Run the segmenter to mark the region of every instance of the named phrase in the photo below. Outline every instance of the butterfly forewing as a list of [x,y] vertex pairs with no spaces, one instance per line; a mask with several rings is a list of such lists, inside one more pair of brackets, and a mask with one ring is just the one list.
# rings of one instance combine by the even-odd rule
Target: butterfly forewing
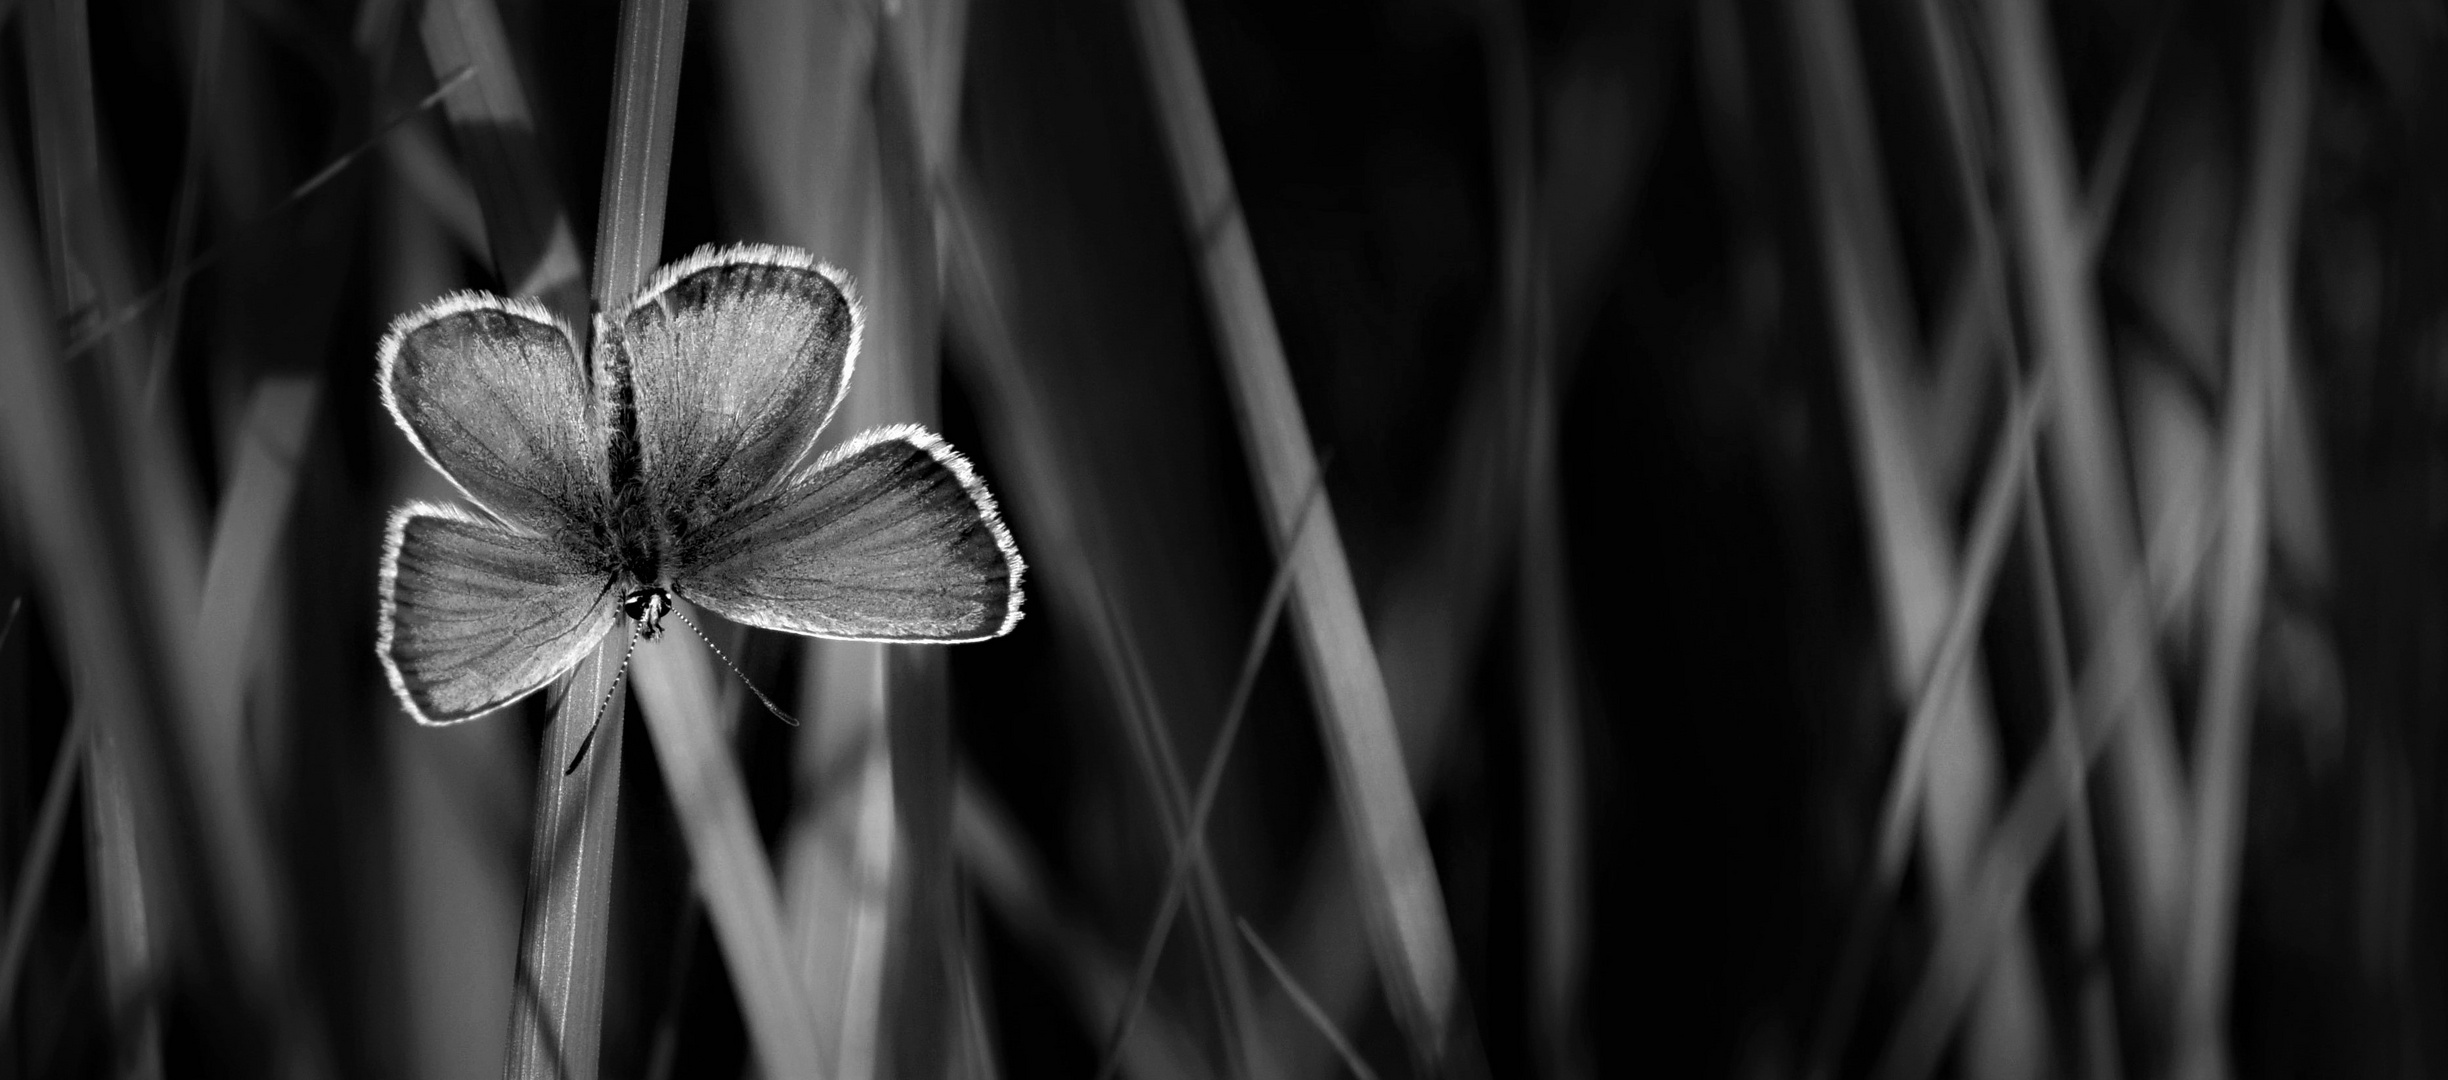
[[430,461],[487,510],[525,529],[550,532],[599,515],[609,489],[603,444],[586,372],[567,332],[537,304],[463,292],[443,299],[397,321],[379,352],[379,386],[396,420]]
[[609,329],[598,355],[602,394],[636,441],[636,486],[649,503],[662,544],[676,544],[786,478],[805,455],[845,393],[859,334],[859,315],[844,278],[802,252],[763,245],[706,250],[663,269]]
[[608,630],[619,597],[605,588],[606,580],[547,537],[517,533],[450,507],[412,503],[393,514],[384,558],[378,648],[394,689],[422,723],[445,724],[476,717],[523,697],[577,664]]
[[925,430],[905,426],[868,432],[829,454],[783,489],[753,502],[706,531],[704,540],[679,552],[686,569],[677,584],[682,594],[735,621],[799,634],[874,641],[951,642],[981,640],[1007,632],[1020,616],[1022,562],[985,487],[962,457]]

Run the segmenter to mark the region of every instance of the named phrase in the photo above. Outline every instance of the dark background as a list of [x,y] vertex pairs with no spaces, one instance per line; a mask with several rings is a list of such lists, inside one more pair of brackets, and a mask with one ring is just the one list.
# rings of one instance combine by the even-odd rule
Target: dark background
[[[1937,1040],[1937,1071],[1970,1075],[2427,1076],[2442,1066],[2443,623],[2439,541],[2448,520],[2448,6],[2413,1],[1878,1],[1188,3],[1197,60],[1406,754],[1463,975],[1453,1042],[1432,1053],[1397,1023],[1363,931],[1321,711],[1293,632],[1271,637],[1206,837],[1224,894],[1380,1076],[1869,1076],[1892,1041]],[[25,0],[0,6],[0,94],[10,139],[6,288],[56,328],[20,328],[3,363],[86,371],[53,423],[96,461],[86,486],[48,487],[18,440],[0,561],[0,908],[23,941],[0,1031],[0,1076],[192,1075],[479,1076],[500,1068],[542,705],[456,729],[416,729],[389,697],[372,650],[380,529],[390,506],[448,491],[406,447],[373,392],[374,344],[389,319],[453,287],[506,291],[452,115],[414,106],[437,82],[414,2]],[[916,413],[977,461],[1032,562],[1030,615],[1010,638],[946,651],[939,676],[962,782],[991,797],[1001,847],[956,843],[953,937],[982,1008],[952,1072],[1094,1076],[1113,1013],[1095,1002],[1139,953],[1171,853],[1140,739],[1157,724],[1195,780],[1277,563],[1218,328],[1182,211],[1129,2],[819,3],[797,20],[743,0],[691,4],[661,251],[766,239],[939,280],[935,346],[861,358],[922,372]],[[1855,358],[1907,389],[1893,417],[1941,543],[1965,545],[2010,408],[2007,386],[2049,355],[2016,195],[2039,168],[2010,137],[2041,122],[2065,131],[2073,180],[2109,177],[2088,296],[2126,498],[2102,527],[2045,481],[2003,555],[1976,643],[1988,757],[1935,767],[1991,776],[1969,851],[1996,851],[1996,808],[2050,764],[2053,649],[2079,674],[2121,648],[2153,651],[2179,769],[2167,803],[2087,790],[2084,853],[2055,833],[2014,925],[2034,995],[1915,1029],[1912,994],[1952,962],[1993,987],[2003,935],[1964,951],[1939,929],[1978,901],[1920,845],[1889,893],[1874,883],[1880,817],[1916,692],[1895,658],[1911,590],[1877,569],[1897,530],[1847,377],[1846,306],[1892,297],[1897,350]],[[241,704],[235,751],[150,765],[242,792],[264,856],[259,899],[288,961],[271,983],[220,984],[242,914],[204,903],[154,913],[159,966],[127,983],[105,961],[94,780],[70,750],[64,814],[40,814],[88,681],[139,677],[142,654],[84,655],[63,613],[152,542],[258,552],[263,575],[134,638],[190,640]],[[733,1075],[754,1059],[648,739],[628,738],[601,1039],[607,1076]],[[922,181],[806,176],[809,200],[853,190],[811,233],[756,178],[793,175],[760,86],[860,86],[875,43],[959,11],[959,46],[901,72],[920,86],[956,86],[945,153]],[[2216,572],[2148,583],[2167,611],[2139,645],[2075,602],[2068,552],[2095,525],[2161,551],[2160,525],[2250,446],[2267,564],[2236,616]],[[551,191],[591,249],[618,44],[616,4],[495,0]],[[807,722],[789,729],[748,702],[727,720],[772,859],[856,810],[821,793],[822,652],[777,634],[716,628],[750,677]],[[2188,982],[2191,917],[2165,926],[2134,900],[2130,820],[2198,821],[2222,766],[2202,748],[2216,679],[2243,680],[2238,818],[2186,829],[2179,880],[2233,920],[2215,977]],[[1345,1066],[1251,952],[1268,1061],[1227,1054],[1207,965],[1183,919],[1147,997],[1205,1075],[1332,1075]],[[77,563],[28,538],[89,496],[131,545]],[[2256,356],[2284,374],[2264,426],[2232,439],[2228,409]],[[2308,57],[2306,123],[2272,122],[2274,56]],[[2003,303],[1970,349],[1946,347],[1992,256]],[[2016,49],[2046,65],[2055,111],[2038,117],[2004,85]],[[2293,198],[2255,203],[2272,138],[2301,154]],[[933,222],[934,251],[877,240],[876,206]],[[817,148],[872,174],[884,117]],[[2263,324],[2237,299],[2255,271],[2276,274],[2285,310]],[[1831,206],[1884,245],[1839,270]],[[992,887],[989,855],[1041,868],[1032,897]],[[2037,1040],[2038,1056],[1999,1064],[1972,1049],[2001,1030]],[[141,297],[145,308],[86,357],[60,353]],[[2039,9],[2040,39],[2001,34],[1994,9]],[[2274,213],[2283,257],[2254,261],[2247,234]],[[2232,877],[2194,875],[2196,852],[2231,840]],[[81,144],[99,167],[90,185],[52,181]],[[1850,189],[1828,139],[1876,164]],[[2213,671],[2220,640],[2244,641],[2242,675]],[[2068,469],[2044,435],[2037,476]]]

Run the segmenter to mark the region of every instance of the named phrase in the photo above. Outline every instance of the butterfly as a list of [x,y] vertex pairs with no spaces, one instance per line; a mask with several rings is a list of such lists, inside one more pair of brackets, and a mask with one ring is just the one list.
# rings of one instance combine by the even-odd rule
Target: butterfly
[[407,438],[476,508],[413,501],[391,514],[381,563],[378,650],[387,678],[408,713],[424,724],[452,724],[500,709],[568,673],[624,618],[636,636],[651,640],[681,598],[743,624],[804,635],[862,641],[940,643],[979,641],[1008,633],[1022,617],[1024,563],[990,493],[968,461],[924,427],[900,425],[869,430],[810,460],[815,443],[848,390],[864,316],[847,277],[796,248],[748,245],[707,248],[659,270],[633,300],[596,315],[591,364],[568,327],[537,303],[478,292],[453,293],[394,321],[377,351],[380,396]]

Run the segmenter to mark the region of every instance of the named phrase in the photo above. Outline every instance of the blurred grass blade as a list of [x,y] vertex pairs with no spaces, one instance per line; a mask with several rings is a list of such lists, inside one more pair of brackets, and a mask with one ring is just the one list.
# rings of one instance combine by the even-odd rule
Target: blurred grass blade
[[[231,236],[193,257],[182,255],[155,285],[91,322],[67,345],[64,356],[74,359],[85,354],[146,313],[165,297],[177,297],[187,282],[218,263],[227,253],[335,178],[407,122],[446,98],[475,73],[464,67],[442,78],[439,85],[419,101],[388,119],[355,146],[337,156],[293,188],[279,201],[236,228]],[[163,336],[168,338],[179,311],[173,303]],[[157,384],[163,373],[157,364],[149,378]]]
[[2062,589],[2035,465],[2023,478],[2023,542],[2032,564],[2036,619],[2051,718],[2043,751],[2062,774],[2066,801],[2066,862],[2070,936],[2076,965],[2078,1022],[2083,1056],[2081,1075],[2093,1080],[2119,1080],[2124,1074],[2113,974],[2107,964],[2106,912],[2089,793],[2090,777],[2076,718],[2071,710],[2078,694],[2067,647],[2067,627],[2062,608]]
[[[2032,882],[2068,817],[2077,788],[2063,781],[2064,767],[2043,763],[2020,778],[2011,802],[1981,847],[1979,864],[1961,893],[1962,900],[1942,914],[1926,966],[1872,1075],[1887,1080],[1928,1076],[1934,1067],[2010,923],[2020,913]],[[2122,650],[2102,650],[2088,660],[2072,696],[2057,706],[2049,727],[2071,726],[2081,734],[2075,769],[2087,773],[2136,717],[2134,703],[2156,672],[2155,660]],[[2153,553],[2149,564],[2136,566],[2118,591],[2119,605],[2104,616],[2151,631],[2172,616],[2203,570],[2216,538],[2213,529],[2172,530],[2185,544]],[[2220,513],[2229,494],[2213,484],[2197,489],[2179,516],[2200,519]],[[2172,583],[2168,589],[2152,587],[2157,580]]]
[[974,897],[964,895],[961,925],[963,946],[958,957],[959,969],[955,977],[960,1035],[949,1074],[957,1080],[998,1080],[1003,1074],[995,1021],[997,1014],[989,993],[990,979],[986,968],[986,947],[978,926],[978,917]]
[[[625,725],[625,695],[613,694],[597,723],[597,704],[620,677],[627,633],[615,628],[565,681],[537,755],[532,835],[503,1071],[512,1080],[593,1080],[601,1051],[602,998]],[[420,33],[437,81],[469,71],[474,84],[444,100],[481,208],[496,275],[512,293],[537,296],[574,328],[589,327],[583,262],[541,147],[527,100],[492,0],[431,0],[421,12]],[[580,768],[566,769],[592,730],[594,740]]]
[[1962,581],[1945,616],[1936,650],[1918,680],[1882,809],[1873,866],[1875,884],[1881,895],[1891,895],[1902,882],[1910,852],[1913,815],[1921,809],[1924,788],[1929,782],[1930,756],[1945,706],[1960,690],[1986,617],[2020,505],[2021,486],[2028,474],[2037,434],[2052,399],[2045,369],[2031,380],[2038,385],[2018,390],[1983,482],[1966,543]]
[[[1208,821],[1269,645],[1273,640],[1293,582],[1293,563],[1286,559],[1278,565],[1249,638],[1222,722],[1206,759],[1195,795],[1185,809],[1185,818],[1174,832],[1174,854],[1162,887],[1156,915],[1145,936],[1120,1015],[1105,1047],[1097,1077],[1109,1077],[1118,1065],[1120,1052],[1152,983],[1154,974],[1193,866],[1212,871],[1205,839]],[[1287,550],[1301,541],[1300,529],[1305,528],[1324,493],[1322,469],[1303,502],[1294,532],[1278,549]],[[1229,1038],[1246,1038],[1246,1001],[1236,1007],[1237,1021],[1223,1033]]]
[[[211,108],[220,98],[218,85],[229,3],[225,0],[204,0],[196,17],[195,50],[184,128],[185,138],[170,224],[163,250],[173,265],[188,260],[201,214],[204,169],[210,140],[205,133]],[[169,370],[178,342],[185,296],[177,284],[169,284],[165,315],[157,331],[142,399],[149,413],[159,400],[164,373]]]
[[[1224,1047],[1226,1075],[1240,1077],[1250,1076],[1249,1054],[1255,1049],[1256,1034],[1249,1026],[1249,988],[1226,931],[1229,915],[1219,879],[1203,840],[1190,830],[1191,798],[1180,770],[1179,757],[1153,681],[1119,609],[1099,580],[1090,579],[1097,602],[1096,633],[1109,641],[1103,650],[1120,658],[1120,705],[1135,756],[1175,863],[1195,871],[1194,891],[1190,894],[1197,950]],[[1151,984],[1182,895],[1170,874],[1156,919],[1144,938],[1133,985],[1135,999]],[[1096,1080],[1112,1077],[1120,1030],[1107,1039]],[[1127,1026],[1135,1009],[1127,1003],[1120,1022]]]
[[257,385],[239,430],[232,473],[226,485],[207,562],[197,628],[206,692],[216,714],[241,714],[259,605],[277,592],[276,564],[321,392],[320,375],[269,377]]
[[[1559,474],[1558,365],[1554,337],[1549,222],[1536,172],[1534,87],[1526,28],[1516,4],[1494,1],[1481,12],[1488,74],[1499,240],[1498,349],[1509,358],[1523,417],[1521,499],[1515,557],[1518,676],[1523,733],[1521,769],[1528,873],[1525,902],[1529,986],[1523,1000],[1533,1059],[1549,1080],[1570,1080],[1590,1073],[1580,997],[1589,932],[1581,713],[1562,482]],[[1243,933],[1306,1013],[1316,1007],[1244,922]],[[1367,1072],[1321,1011],[1314,1019],[1358,1074]]]
[[2230,320],[2230,371],[2222,437],[2223,483],[2227,496],[2219,532],[2219,561],[2212,580],[2212,615],[2192,760],[2196,815],[2184,962],[2178,993],[2176,1076],[2188,1080],[2223,1080],[2235,1071],[2228,1055],[2228,1013],[2242,866],[2258,648],[2268,561],[2269,523],[2266,516],[2273,395],[2291,362],[2299,211],[2304,191],[2314,73],[2313,5],[2307,0],[2282,0],[2270,27],[2266,58],[2258,74],[2257,129],[2241,226]]
[[[1461,989],[1452,933],[1382,678],[1329,505],[1283,558],[1296,564],[1295,621],[1336,779],[1340,806],[1366,882],[1369,935],[1415,1057],[1432,1069],[1443,1068]],[[1200,269],[1261,506],[1276,536],[1289,536],[1316,461],[1209,104],[1185,16],[1176,0],[1138,0],[1134,5],[1143,73],[1148,78],[1175,175],[1179,208]]]
[[140,402],[147,352],[131,334],[109,339],[103,363],[63,373],[50,326],[84,327],[136,294],[135,256],[102,155],[87,6],[78,0],[33,4],[19,38],[27,55],[28,108],[59,319],[38,315],[44,337],[16,343],[6,396],[13,406],[42,409],[14,467],[47,460],[51,474],[14,485],[46,534],[35,545],[58,592],[49,611],[85,608],[109,622],[89,636],[68,632],[79,705],[95,709],[86,750],[88,819],[106,991],[126,1022],[133,1069],[158,1069],[152,997],[160,987],[173,938],[186,971],[228,991],[206,1003],[212,1024],[263,1068],[322,1070],[320,1012],[303,988],[274,833],[234,713],[216,712],[205,693],[193,628],[203,574],[202,501],[186,466],[187,444],[179,417],[147,414]]
[[[892,915],[886,926],[878,1066],[883,1075],[930,1078],[947,1075],[959,1036],[957,969],[959,899],[952,834],[954,778],[947,652],[920,646],[882,646],[893,818]],[[870,310],[868,356],[881,361],[864,366],[843,410],[849,432],[887,419],[940,424],[941,287],[931,194],[934,178],[925,155],[920,88],[959,84],[952,74],[910,71],[911,49],[899,43],[940,23],[952,1],[887,5],[882,14],[864,93],[870,120],[872,173],[860,178],[859,193],[872,223],[862,230],[855,266],[866,271]],[[950,122],[952,105],[937,105],[939,119]]]
[[793,953],[783,932],[778,892],[737,764],[715,721],[719,705],[710,657],[689,638],[642,644],[633,659],[638,699],[692,863],[695,883],[723,956],[763,1077],[813,1080],[826,1074],[816,1042],[811,1009],[790,960]]
[[[1510,338],[1497,333],[1481,346],[1461,391],[1454,437],[1444,449],[1417,546],[1394,566],[1370,620],[1408,769],[1416,785],[1442,768],[1460,723],[1476,658],[1497,621],[1495,605],[1508,570],[1519,570],[1515,515],[1528,465],[1520,455],[1531,446],[1532,408]],[[1624,244],[1665,124],[1680,52],[1669,47],[1661,8],[1644,8],[1542,65],[1538,85],[1554,89],[1542,100],[1537,231],[1543,236],[1551,387],[1563,385],[1591,330],[1610,280],[1610,261]],[[1356,917],[1355,878],[1336,836],[1320,841],[1330,857],[1307,859],[1286,940],[1287,962],[1321,1006],[1334,1015],[1351,1017],[1373,978],[1368,954],[1348,948],[1342,928]],[[1307,1036],[1312,1026],[1278,993],[1264,1010],[1268,1036],[1293,1076],[1327,1067],[1332,1048]]]
[[2124,443],[2111,393],[2106,347],[2096,297],[2094,238],[2105,225],[2087,220],[2042,10],[2034,0],[1985,0],[1987,34],[1982,42],[1997,106],[2013,242],[2032,354],[2056,369],[2058,400],[2045,447],[2051,506],[2057,510],[2081,655],[2124,654],[2143,666],[2137,690],[2125,705],[2142,713],[2133,722],[2114,725],[2120,740],[2108,763],[2106,815],[2122,886],[2120,925],[2130,926],[2144,985],[2160,985],[2172,970],[2183,894],[2189,816],[2166,694],[2144,608],[2125,603],[2120,591],[2141,574]]
[[2024,487],[2029,481],[2036,435],[2051,397],[2043,378],[2033,379],[2043,384],[2019,391],[1985,477],[1967,541],[1965,580],[1955,596],[1928,669],[1922,674],[1890,767],[1868,879],[1860,888],[1814,1039],[1813,1067],[1830,1071],[1841,1061],[1875,955],[1876,941],[1883,917],[1902,889],[1911,851],[1915,815],[1923,812],[1931,755],[1946,709],[1961,692],[1988,609]]
[[1079,469],[1060,465],[1062,424],[1039,379],[1029,375],[1005,299],[1013,265],[978,221],[982,200],[975,173],[961,173],[941,186],[937,206],[954,327],[968,347],[953,353],[976,361],[971,372],[996,408],[985,417],[991,444],[1006,448],[1004,490],[1031,510],[1040,595],[1080,613],[1108,695],[1122,713],[1145,783],[1155,792],[1174,871],[1168,878],[1113,1026],[1101,1029],[1105,1044],[1098,1075],[1108,1075],[1119,1063],[1117,1027],[1127,1026],[1151,985],[1181,899],[1192,898],[1203,972],[1208,975],[1230,1070],[1270,1076],[1280,1071],[1257,1023],[1246,973],[1230,935],[1223,893],[1206,847],[1184,844],[1204,817],[1181,787],[1157,691],[1146,673],[1140,643],[1157,639],[1124,625],[1124,600],[1104,585],[1114,568],[1095,559],[1091,525],[1100,514]]
[[15,992],[42,900],[49,883],[77,773],[83,760],[91,712],[82,709],[74,711],[61,738],[21,864],[14,878],[4,937],[0,935],[0,1045],[4,1045],[17,1014],[14,1006]]
[[[207,1003],[219,1020],[244,1022],[254,982],[241,978],[219,925],[228,896],[194,816],[193,782],[177,752],[185,710],[176,695],[174,665],[163,662],[155,598],[126,567],[144,561],[126,520],[125,481],[104,463],[110,440],[91,431],[100,372],[88,370],[77,384],[59,359],[35,235],[26,221],[13,150],[0,143],[0,467],[8,470],[0,494],[28,552],[35,590],[54,619],[74,704],[85,725],[87,860],[98,954],[125,1075],[159,1075],[159,1028],[150,997],[170,932],[194,932],[187,955],[203,974],[235,989],[232,998]],[[38,17],[23,25],[30,61],[50,50]],[[60,119],[37,117],[38,153]],[[43,94],[43,63],[32,63],[38,98]],[[55,198],[52,221],[68,216]]]
[[475,85],[445,100],[460,153],[480,198],[495,273],[510,294],[537,297],[576,328],[588,326],[584,260],[561,200],[493,0],[427,0],[419,17],[422,41],[437,82],[463,69],[474,72]]
[[2162,3],[2144,42],[2139,69],[2127,78],[2107,117],[2086,179],[2083,217],[2088,226],[2088,245],[2095,255],[2107,241],[2127,189],[2126,182],[2167,53],[2187,4],[2181,0]]
[[[1937,667],[1952,608],[1986,604],[1991,585],[1966,571],[1994,571],[1994,553],[1986,566],[1960,567],[1942,506],[1918,450],[1926,419],[1913,413],[1908,359],[1918,351],[1906,291],[1906,268],[1897,249],[1859,47],[1847,5],[1831,0],[1796,0],[1788,5],[1800,73],[1794,84],[1808,162],[1822,278],[1876,574],[1892,692],[1917,706],[1897,770],[1889,779],[1888,811],[1870,895],[1890,877],[1898,817],[1917,823],[1926,860],[1929,901],[1942,914],[1961,902],[1979,855],[1977,846],[1996,808],[2001,760],[1981,668],[1968,657],[1976,619],[1958,619],[1962,674],[1950,676]],[[1988,1080],[2040,1075],[2047,1071],[2046,1002],[2030,941],[2019,917],[2005,926],[2004,960],[1982,984],[1979,1010],[1967,1034],[1964,1074]],[[1815,1048],[1812,1069],[1832,1072],[1848,1020],[1847,986],[1838,985]],[[1990,547],[2000,550],[2013,503],[2009,485],[1988,491]],[[2021,473],[1999,469],[1991,477],[2010,485]],[[1925,696],[1923,683],[1933,671],[1941,675]]]
[[1295,981],[1290,972],[1245,919],[1237,919],[1236,924],[1241,935],[1291,999],[1341,1056],[1346,1065],[1358,1080],[1376,1080],[1377,1075],[1335,1025],[1333,1020]]
[[[868,1080],[879,1054],[886,935],[891,926],[896,835],[883,646],[814,640],[801,643],[798,715],[808,722],[793,741],[793,811],[777,855],[797,967],[811,1007],[817,1043],[839,1080]],[[743,237],[797,244],[851,271],[869,307],[871,335],[887,315],[859,258],[862,234],[873,225],[860,181],[873,166],[867,130],[877,11],[874,5],[817,5],[788,0],[734,0],[706,8],[723,57],[710,73],[722,81],[727,160],[748,195],[729,208]],[[850,394],[857,400],[884,355],[873,337],[864,343]],[[836,418],[830,431],[858,430],[851,416]]]
[[[1104,943],[1102,932],[1070,915],[1055,900],[1048,870],[1028,846],[1012,816],[971,778],[964,777],[956,788],[954,833],[962,867],[986,903],[1045,964],[1067,976],[1068,988],[1089,1033],[1110,1030],[1121,1013],[1130,976]],[[1216,1075],[1192,1033],[1156,1001],[1148,1001],[1119,1054],[1123,1073],[1141,1080],[1210,1080]]]

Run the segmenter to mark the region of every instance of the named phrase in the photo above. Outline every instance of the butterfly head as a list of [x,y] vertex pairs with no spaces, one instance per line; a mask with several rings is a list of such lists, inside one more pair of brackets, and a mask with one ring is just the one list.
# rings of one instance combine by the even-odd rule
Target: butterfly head
[[646,586],[632,591],[625,595],[621,603],[622,612],[635,622],[642,637],[651,641],[660,635],[660,620],[673,609],[673,602],[668,591],[660,587]]

